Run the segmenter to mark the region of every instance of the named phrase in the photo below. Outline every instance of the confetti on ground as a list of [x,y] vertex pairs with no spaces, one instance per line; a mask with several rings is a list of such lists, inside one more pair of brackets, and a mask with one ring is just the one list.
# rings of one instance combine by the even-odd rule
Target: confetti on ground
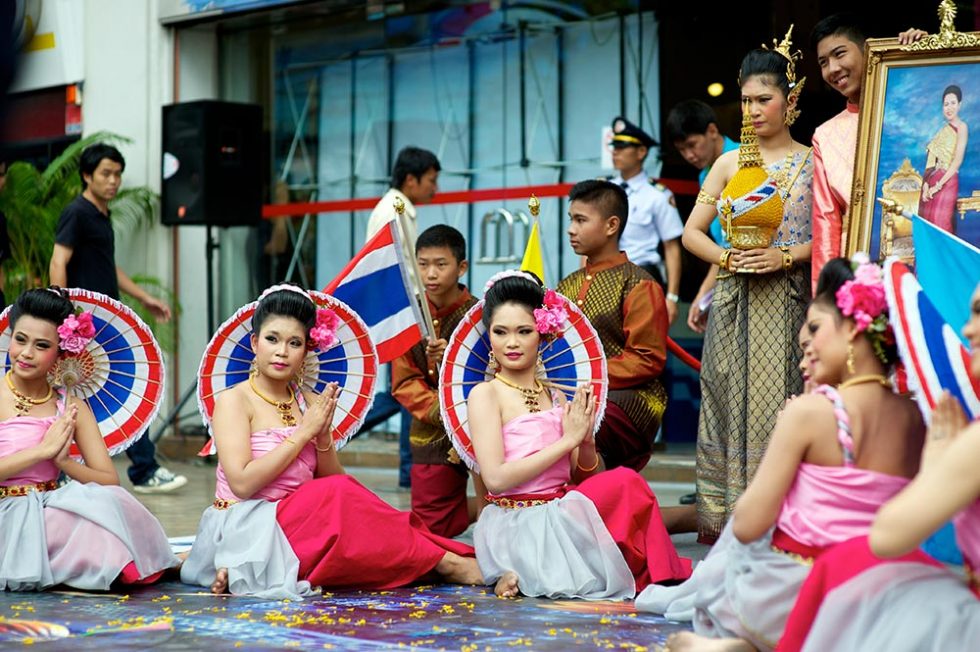
[[0,646],[45,644],[44,649],[98,650],[164,648],[168,650],[236,649],[263,650],[290,648],[364,651],[386,649],[481,652],[524,650],[606,649],[639,652],[660,650],[669,634],[686,628],[650,614],[637,613],[631,603],[531,599],[498,600],[487,587],[427,586],[373,592],[335,591],[302,601],[276,601],[235,596],[215,596],[182,584],[167,583],[138,589],[129,594],[52,591],[40,593],[0,593]]

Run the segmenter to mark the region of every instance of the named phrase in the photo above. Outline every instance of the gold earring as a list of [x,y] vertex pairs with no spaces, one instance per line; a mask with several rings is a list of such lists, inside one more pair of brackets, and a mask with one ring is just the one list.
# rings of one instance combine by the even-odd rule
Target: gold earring
[[491,350],[488,357],[488,365],[490,369],[494,373],[499,370],[499,365],[492,350]]
[[536,376],[542,377],[546,376],[546,369],[543,360],[541,356],[541,352],[539,350],[536,363]]
[[849,374],[853,375],[855,374],[854,357],[854,351],[853,344],[849,342],[848,347],[846,363],[847,370]]
[[787,97],[790,108],[788,108],[784,116],[784,124],[788,127],[793,125],[801,114],[800,110],[796,108],[798,99],[801,93],[805,78],[794,85]]

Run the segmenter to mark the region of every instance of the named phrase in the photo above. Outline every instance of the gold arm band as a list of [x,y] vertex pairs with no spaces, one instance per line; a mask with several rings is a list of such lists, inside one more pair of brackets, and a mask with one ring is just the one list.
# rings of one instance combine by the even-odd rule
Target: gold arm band
[[782,252],[782,263],[784,271],[788,271],[794,266],[794,260],[788,246],[781,246],[780,249]]
[[725,249],[722,253],[719,259],[719,267],[724,270],[731,271],[729,264],[732,253],[731,249]]
[[697,204],[704,204],[712,206],[717,206],[719,199],[710,195],[702,189],[700,189],[695,202]]

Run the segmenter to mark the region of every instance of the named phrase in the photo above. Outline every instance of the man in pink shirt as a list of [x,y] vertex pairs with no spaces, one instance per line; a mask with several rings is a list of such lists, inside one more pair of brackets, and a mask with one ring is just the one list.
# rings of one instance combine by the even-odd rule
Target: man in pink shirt
[[[814,26],[810,36],[811,46],[816,53],[823,80],[847,99],[847,104],[842,112],[817,127],[812,140],[814,164],[812,216],[813,247],[811,260],[813,290],[821,269],[828,260],[841,255],[842,243],[842,230],[847,220],[852,184],[857,139],[858,119],[865,69],[863,48],[866,37],[856,16],[840,12],[823,19]],[[907,44],[919,40],[926,33],[914,28],[899,34],[900,43]]]

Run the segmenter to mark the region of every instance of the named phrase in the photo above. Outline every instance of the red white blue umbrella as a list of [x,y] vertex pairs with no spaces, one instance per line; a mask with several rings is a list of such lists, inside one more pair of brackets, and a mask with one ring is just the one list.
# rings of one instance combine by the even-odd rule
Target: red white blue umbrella
[[[68,393],[85,400],[94,414],[110,455],[123,451],[135,442],[150,426],[158,411],[164,395],[164,368],[161,351],[149,327],[127,306],[100,293],[78,289],[68,289],[69,296],[76,308],[92,313],[96,334],[79,353],[63,352],[49,375],[49,383],[66,386]],[[0,313],[0,351],[8,368],[11,333],[9,318],[11,306]],[[81,461],[81,455],[75,443],[71,445],[70,456]]]
[[[478,384],[492,379],[494,374],[489,365],[490,341],[482,320],[484,302],[482,300],[469,310],[453,332],[447,347],[440,372],[439,398],[443,422],[457,452],[470,469],[479,471],[470,436],[466,401],[472,388]],[[597,431],[604,415],[608,391],[608,383],[605,354],[597,332],[577,306],[561,295],[568,316],[562,327],[562,334],[554,339],[542,343],[540,350],[544,373],[540,379],[545,385],[558,389],[570,399],[579,385],[590,383],[598,400],[595,425]]]
[[[319,394],[332,382],[338,383],[341,390],[334,419],[334,441],[339,449],[358,431],[373,402],[378,366],[377,354],[365,323],[349,306],[334,297],[315,291],[308,291],[318,308],[332,309],[341,320],[336,332],[336,344],[325,350],[310,350],[306,357],[299,384],[305,390]],[[255,301],[244,306],[220,326],[206,348],[199,370],[198,403],[204,421],[210,431],[216,397],[222,392],[248,379],[254,357],[251,346],[252,318],[259,302]],[[212,439],[201,451],[202,455],[216,453]]]
[[951,325],[946,323],[907,266],[896,259],[889,259],[885,264],[884,282],[889,309],[890,321],[895,334],[900,356],[906,369],[909,387],[913,392],[925,419],[928,421],[940,395],[945,389],[958,400],[970,420],[980,417],[980,379],[969,377],[970,354]]

